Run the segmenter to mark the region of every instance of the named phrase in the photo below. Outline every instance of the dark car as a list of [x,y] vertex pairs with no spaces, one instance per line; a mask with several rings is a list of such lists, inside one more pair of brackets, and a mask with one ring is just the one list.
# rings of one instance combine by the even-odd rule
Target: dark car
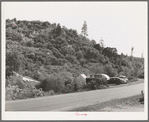
[[109,84],[113,84],[113,83],[118,85],[121,84],[126,84],[128,81],[129,80],[125,77],[120,77],[122,76],[118,77],[111,77],[109,81]]

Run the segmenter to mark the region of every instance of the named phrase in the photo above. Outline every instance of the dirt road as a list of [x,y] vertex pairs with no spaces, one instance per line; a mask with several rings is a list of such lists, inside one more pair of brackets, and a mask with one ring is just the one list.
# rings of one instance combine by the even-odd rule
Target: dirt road
[[110,100],[114,99],[118,99],[132,96],[137,95],[141,93],[141,90],[144,90],[144,83],[134,85],[121,87],[109,89],[97,90],[84,92],[78,93],[65,94],[52,96],[37,98],[30,99],[24,100],[10,101],[6,101],[5,108],[6,111],[61,111],[77,107],[80,107],[95,104],[101,102],[109,101]]

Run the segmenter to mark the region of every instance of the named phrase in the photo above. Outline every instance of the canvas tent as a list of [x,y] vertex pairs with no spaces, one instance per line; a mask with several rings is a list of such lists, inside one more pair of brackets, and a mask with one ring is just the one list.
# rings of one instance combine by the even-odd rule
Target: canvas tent
[[31,82],[35,82],[40,83],[40,82],[31,78],[27,76],[24,77],[23,75],[23,80],[26,81]]
[[107,80],[110,80],[110,77],[108,75],[104,74],[99,74],[101,75],[105,77],[106,77]]
[[79,88],[83,87],[86,83],[86,75],[82,74],[81,74],[75,79],[77,80],[75,80],[77,84],[77,88]]

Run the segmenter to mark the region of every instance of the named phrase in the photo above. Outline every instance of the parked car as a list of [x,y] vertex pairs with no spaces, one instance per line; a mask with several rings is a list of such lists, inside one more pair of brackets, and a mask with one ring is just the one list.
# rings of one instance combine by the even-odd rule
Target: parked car
[[125,76],[120,76],[119,78],[123,79],[125,84],[126,83],[128,82],[128,78]]
[[128,80],[126,76],[120,76],[118,77],[111,77],[109,81],[109,83],[114,83],[118,85],[121,84],[125,84],[129,81]]

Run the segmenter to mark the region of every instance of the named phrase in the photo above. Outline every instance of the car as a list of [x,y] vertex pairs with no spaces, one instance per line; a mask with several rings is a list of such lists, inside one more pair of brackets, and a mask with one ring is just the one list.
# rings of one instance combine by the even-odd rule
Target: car
[[128,82],[128,78],[125,76],[119,76],[120,79],[124,81],[124,83],[127,83]]
[[114,83],[118,85],[121,84],[126,84],[128,81],[127,77],[123,77],[119,76],[121,77],[111,77],[109,81],[109,83]]

